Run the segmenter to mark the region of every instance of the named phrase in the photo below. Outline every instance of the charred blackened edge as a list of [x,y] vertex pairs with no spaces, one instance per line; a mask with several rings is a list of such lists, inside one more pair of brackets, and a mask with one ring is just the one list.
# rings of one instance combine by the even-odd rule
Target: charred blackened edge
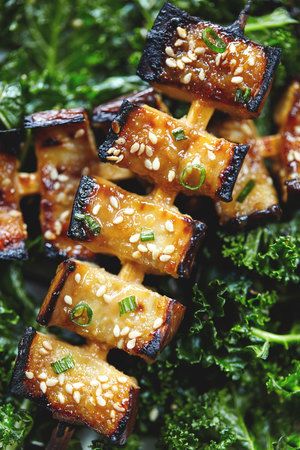
[[139,389],[132,387],[130,389],[128,406],[126,410],[126,413],[119,422],[117,428],[115,432],[109,436],[109,439],[112,443],[121,445],[125,443],[128,437],[133,430],[137,414],[138,409],[138,405]]
[[67,257],[67,253],[63,250],[59,249],[54,243],[49,241],[45,241],[44,245],[44,249],[46,257],[50,259],[64,259]]
[[96,255],[87,253],[85,247],[82,247],[84,253],[78,253],[78,244],[74,243],[76,250],[72,255],[72,242],[67,246],[71,247],[71,250],[66,251],[65,249],[60,248],[52,241],[44,241],[44,248],[45,256],[50,259],[60,262],[73,257],[79,260],[84,261],[95,261]]
[[35,113],[24,118],[24,127],[30,129],[50,127],[55,126],[67,124],[84,122],[86,119],[86,111],[82,108],[77,108],[75,109],[49,110]]
[[[120,132],[126,123],[129,115],[134,109],[140,106],[132,103],[128,100],[124,100],[122,104],[118,113],[114,119],[114,122],[118,123],[120,128]],[[108,156],[108,150],[112,147],[119,136],[119,133],[117,133],[111,128],[105,140],[98,150],[98,156],[102,162],[106,162]]]
[[8,154],[14,156],[18,156],[23,136],[23,131],[20,129],[11,129],[7,130],[0,130],[0,153],[3,153]]
[[59,279],[57,279],[53,288],[51,287],[51,294],[43,303],[40,310],[36,320],[38,323],[44,326],[47,326],[51,320],[52,315],[55,309],[57,301],[66,282],[69,276],[76,268],[76,261],[69,259],[62,263],[63,267],[62,271],[60,275]]
[[89,176],[83,176],[80,181],[79,186],[76,193],[73,205],[71,219],[67,235],[69,238],[79,241],[84,241],[89,239],[89,234],[85,228],[82,220],[78,220],[76,217],[77,214],[85,214],[86,209],[93,194],[97,189],[98,185],[95,179]]
[[177,270],[177,274],[180,278],[185,277],[185,278],[189,277],[191,271],[193,266],[194,260],[199,248],[200,244],[204,238],[206,233],[207,226],[202,222],[189,219],[191,222],[192,230],[192,234],[187,248],[183,260],[179,264]]
[[246,155],[250,147],[248,144],[240,144],[234,146],[233,151],[233,155],[227,168],[222,172],[220,176],[221,180],[221,187],[216,191],[216,195],[219,200],[226,202],[232,201],[232,193],[239,173],[243,162]]
[[242,215],[231,219],[224,224],[225,228],[227,228],[232,231],[239,231],[243,229],[247,229],[258,224],[261,225],[270,221],[279,220],[282,214],[282,210],[278,204],[275,204],[263,210],[259,210],[252,213],[248,215]]
[[144,358],[149,362],[155,361],[159,354],[165,347],[170,341],[176,332],[182,320],[185,311],[185,307],[176,300],[170,299],[167,310],[166,314],[166,318],[164,324],[153,334],[153,338],[145,345],[139,350],[138,354]]
[[4,250],[0,251],[0,260],[8,260],[6,261],[13,260],[27,260],[28,258],[28,252],[24,241],[19,241],[19,242],[11,244],[12,245],[7,246]]

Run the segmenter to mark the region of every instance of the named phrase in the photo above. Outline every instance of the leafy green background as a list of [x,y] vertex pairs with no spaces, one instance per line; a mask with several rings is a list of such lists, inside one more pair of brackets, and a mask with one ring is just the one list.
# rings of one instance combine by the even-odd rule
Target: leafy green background
[[[148,277],[147,283],[188,305],[187,315],[176,338],[160,357],[158,362],[150,366],[118,352],[109,356],[112,363],[137,377],[141,386],[141,402],[135,434],[130,439],[125,449],[138,450],[144,436],[156,436],[158,448],[176,450],[195,449],[242,449],[259,450],[300,449],[299,395],[300,387],[300,329],[299,306],[300,214],[286,207],[283,222],[231,235],[217,228],[210,204],[200,212],[200,217],[209,223],[208,237],[196,263],[194,274],[188,283],[164,278]],[[82,105],[90,108],[104,101],[143,85],[135,73],[147,32],[163,2],[156,0],[123,1],[119,0],[47,0],[41,1],[1,0],[0,8],[0,127],[7,128],[19,125],[24,114],[55,107]],[[30,401],[13,398],[9,395],[8,385],[19,339],[25,326],[32,325],[43,294],[55,269],[55,264],[44,258],[39,232],[30,222],[36,222],[37,200],[31,199],[23,205],[30,231],[28,263],[0,264],[0,449],[38,449],[45,445],[55,424],[47,412],[37,409]],[[290,0],[254,1],[246,32],[249,37],[265,44],[281,46],[283,54],[272,92],[258,124],[262,134],[273,131],[272,110],[287,83],[300,74],[299,5]],[[244,2],[239,0],[176,0],[175,4],[201,17],[221,23],[230,23],[235,19]],[[27,153],[21,157],[29,170],[34,164],[31,147],[25,146]],[[41,295],[34,298],[28,294],[28,283],[32,282],[41,287]],[[93,449],[114,449],[101,440],[93,443]],[[79,430],[70,444],[71,449],[81,448],[78,438]]]

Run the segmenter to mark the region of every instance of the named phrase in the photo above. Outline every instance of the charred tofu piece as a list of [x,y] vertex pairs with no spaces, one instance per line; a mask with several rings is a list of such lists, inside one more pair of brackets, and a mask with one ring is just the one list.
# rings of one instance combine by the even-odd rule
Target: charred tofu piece
[[135,380],[119,371],[102,359],[101,351],[95,346],[74,346],[61,341],[49,335],[44,335],[29,327],[20,343],[18,355],[11,383],[11,391],[15,394],[31,399],[50,410],[55,418],[64,422],[78,424],[84,424],[110,439],[114,443],[124,443],[134,424],[137,408],[137,401],[139,389]]
[[289,88],[285,97],[279,106],[276,118],[277,122],[280,126],[280,134],[281,136],[279,157],[280,155],[280,162],[279,175],[281,180],[283,191],[283,195],[285,200],[290,197],[299,197],[300,193],[300,82],[294,82]]
[[81,181],[75,198],[70,226],[68,234],[73,240],[84,241],[85,246],[95,253],[103,253],[117,255],[122,263],[129,261],[138,263],[147,273],[168,274],[174,277],[189,276],[200,243],[206,232],[204,224],[178,212],[177,208],[173,206],[169,207],[157,203],[150,198],[137,195],[126,191],[104,179],[84,176]]
[[220,220],[220,225],[228,225],[234,228],[242,228],[254,223],[261,223],[262,221],[278,219],[281,213],[278,196],[271,177],[264,163],[263,157],[260,152],[260,147],[256,142],[257,132],[254,123],[250,120],[239,121],[227,120],[217,127],[220,135],[239,143],[250,142],[250,149],[245,159],[233,191],[233,201],[229,203],[216,202],[216,207]]
[[165,191],[174,192],[181,192],[187,195],[204,195],[224,201],[231,201],[233,188],[241,166],[248,149],[247,145],[232,144],[224,139],[219,139],[200,129],[188,124],[184,119],[178,120],[165,113],[146,105],[139,106],[125,100],[104,143],[99,149],[99,156],[102,161],[113,162],[119,166],[127,168],[134,173],[151,181]]
[[89,173],[94,167],[99,165],[96,156],[96,149],[87,114],[83,109],[71,109],[69,110],[58,110],[39,112],[25,118],[25,127],[34,129],[34,135],[41,200],[41,208],[40,217],[43,235],[46,242],[46,249],[49,256],[73,256],[84,259],[90,259],[94,256],[79,243],[75,243],[67,237],[67,231],[70,219],[70,215],[75,194],[82,173]]
[[232,26],[223,27],[203,20],[197,17],[193,17],[169,3],[165,3],[148,35],[147,43],[138,68],[138,75],[144,80],[152,84],[154,88],[172,97],[187,101],[198,99],[215,108],[240,117],[255,117],[259,115],[272,84],[274,73],[280,58],[280,49],[260,45],[245,38],[241,29],[235,22]]
[[37,320],[40,324],[48,326],[57,326],[71,330],[99,344],[105,344],[110,348],[120,348],[132,355],[139,356],[150,361],[154,360],[175,334],[183,317],[185,307],[172,299],[150,290],[139,284],[125,281],[90,263],[73,260],[69,260],[61,263],[42,306]]
[[18,179],[17,171],[18,167],[18,161],[16,156],[20,146],[21,138],[21,134],[20,130],[9,130],[5,131],[0,131],[0,164],[1,168],[0,175],[0,260],[6,260],[23,259],[27,258],[27,251],[25,247],[25,240],[27,237],[26,225],[24,223],[21,211],[19,206]]

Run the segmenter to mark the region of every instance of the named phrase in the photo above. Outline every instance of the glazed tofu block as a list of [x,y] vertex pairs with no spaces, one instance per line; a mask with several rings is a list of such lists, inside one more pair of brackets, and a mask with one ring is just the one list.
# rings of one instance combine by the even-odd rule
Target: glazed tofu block
[[106,344],[108,348],[120,348],[132,355],[139,356],[150,361],[154,360],[175,334],[183,317],[185,308],[179,302],[150,290],[140,284],[124,281],[120,277],[111,274],[93,264],[74,260],[69,260],[61,263],[42,306],[37,320],[41,325],[62,327],[75,332],[94,342],[101,344]]
[[280,126],[280,133],[281,137],[280,146],[280,166],[279,173],[282,185],[285,200],[289,197],[298,197],[300,194],[300,82],[294,82],[289,88],[283,101],[279,106],[278,112],[276,117],[277,121]]
[[204,224],[178,212],[177,208],[164,206],[147,197],[140,196],[126,191],[104,179],[84,176],[81,181],[75,198],[70,226],[68,234],[72,239],[83,241],[85,246],[95,253],[104,253],[118,256],[122,263],[129,261],[137,262],[147,273],[168,274],[174,277],[189,276],[197,250],[204,235],[206,228]]
[[119,371],[102,359],[101,354],[96,346],[74,346],[61,341],[50,335],[45,335],[37,332],[32,328],[28,328],[25,333],[19,345],[18,355],[11,383],[11,389],[12,393],[31,399],[50,410],[55,418],[66,423],[84,424],[110,439],[114,443],[124,443],[134,424],[137,407],[137,401],[139,389],[135,380]]
[[119,166],[127,168],[134,173],[151,181],[162,189],[171,192],[181,192],[187,195],[204,195],[224,201],[231,201],[233,188],[244,158],[249,146],[230,143],[224,139],[219,139],[196,127],[189,125],[186,120],[178,120],[165,113],[146,105],[139,106],[125,100],[105,141],[99,149],[99,156],[102,161],[112,162]]
[[144,80],[152,84],[154,88],[172,97],[187,101],[198,99],[203,100],[207,105],[240,117],[254,117],[259,115],[272,84],[274,73],[280,58],[280,49],[260,45],[245,38],[241,29],[234,25],[225,27],[205,21],[197,17],[193,17],[169,3],[165,3],[148,35],[147,43],[138,68],[138,75]]
[[27,257],[27,251],[25,247],[25,240],[27,237],[27,232],[19,205],[19,196],[17,183],[18,181],[17,177],[18,161],[16,155],[19,149],[21,137],[20,130],[8,130],[6,131],[0,131],[0,164],[1,168],[0,175],[0,260],[23,259]]
[[260,148],[256,141],[257,133],[254,123],[250,120],[239,121],[227,120],[217,127],[219,134],[236,142],[250,143],[250,149],[245,159],[233,191],[233,201],[229,203],[216,202],[216,207],[220,220],[220,225],[228,225],[234,228],[242,228],[254,223],[259,223],[280,218],[281,212],[278,196],[271,177],[264,163],[263,157],[260,152]]
[[25,127],[35,129],[34,137],[37,161],[37,168],[39,180],[41,199],[41,208],[40,217],[43,235],[46,242],[46,248],[48,256],[73,256],[89,260],[93,255],[79,243],[75,243],[67,237],[67,231],[70,219],[70,215],[75,194],[82,173],[89,173],[95,166],[99,165],[96,158],[96,149],[88,118],[86,111],[79,109],[71,109],[69,110],[57,110],[40,112],[25,118]]

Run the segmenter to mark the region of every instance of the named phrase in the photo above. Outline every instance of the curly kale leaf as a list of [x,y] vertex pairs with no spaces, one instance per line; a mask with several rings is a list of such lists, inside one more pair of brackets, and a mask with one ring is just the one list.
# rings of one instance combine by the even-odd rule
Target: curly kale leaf
[[285,376],[280,376],[276,378],[276,376],[272,374],[269,374],[269,380],[267,384],[270,391],[274,391],[280,396],[284,398],[290,398],[296,395],[300,396],[300,360],[295,361],[290,373]]
[[19,126],[21,121],[21,117],[23,113],[22,96],[21,87],[19,83],[7,84],[0,82],[0,129],[3,127],[8,129],[15,128]]
[[290,282],[296,283],[300,281],[299,268],[300,270],[300,214],[298,213],[291,222],[285,223],[268,225],[254,230],[233,235],[222,235],[223,241],[223,245],[222,252],[224,257],[229,257],[236,266],[245,268],[256,272],[260,275],[269,277],[285,283]]
[[14,407],[12,403],[8,403],[4,405],[0,405],[0,436],[1,448],[6,448],[11,450],[18,449],[22,448],[22,445],[26,437],[30,431],[33,424],[32,418],[28,412],[19,408]]
[[[100,439],[96,441],[93,441],[91,446],[89,447],[93,450],[116,450],[120,449],[120,446],[110,444],[105,441],[105,439]],[[130,436],[129,437],[126,443],[122,448],[122,449],[127,450],[139,450],[142,448],[141,443],[139,436],[138,436],[134,434]]]

